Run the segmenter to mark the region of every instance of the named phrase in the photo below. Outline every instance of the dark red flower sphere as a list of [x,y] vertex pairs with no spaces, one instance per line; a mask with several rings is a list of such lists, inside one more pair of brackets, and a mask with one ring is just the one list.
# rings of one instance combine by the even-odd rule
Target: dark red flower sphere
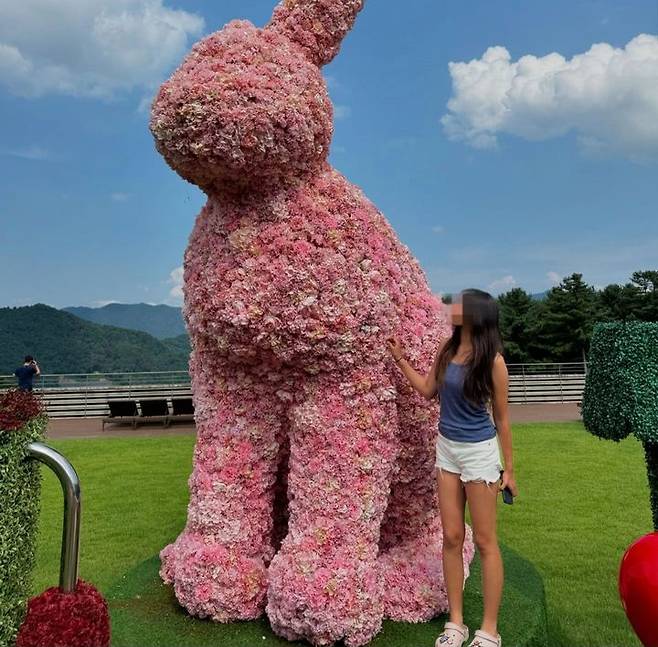
[[76,589],[73,593],[64,593],[57,587],[50,588],[40,595],[29,600],[26,618],[19,631],[16,643],[17,647],[110,647],[110,620],[106,601],[94,586],[79,579]]

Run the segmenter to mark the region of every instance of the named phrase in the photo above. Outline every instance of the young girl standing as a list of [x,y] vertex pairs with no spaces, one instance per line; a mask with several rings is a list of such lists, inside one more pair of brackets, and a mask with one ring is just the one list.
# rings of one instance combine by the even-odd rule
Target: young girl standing
[[[488,293],[473,289],[463,290],[450,307],[453,335],[439,346],[431,371],[423,377],[406,361],[400,342],[394,338],[388,340],[389,350],[412,386],[429,400],[437,395],[441,405],[436,449],[437,455],[439,504],[443,528],[443,565],[449,605],[449,619],[436,642],[436,647],[461,647],[469,636],[469,630],[463,623],[463,601],[464,573],[462,552],[465,533],[465,505],[468,500],[475,544],[481,558],[484,613],[481,625],[469,647],[501,647],[502,641],[497,631],[497,620],[503,585],[503,566],[496,533],[496,507],[498,491],[508,487],[515,497],[517,492],[513,468],[512,443],[508,412],[508,371],[503,357],[497,303]],[[501,477],[500,449],[504,457],[505,469]],[[492,421],[487,405],[491,406],[493,417]]]

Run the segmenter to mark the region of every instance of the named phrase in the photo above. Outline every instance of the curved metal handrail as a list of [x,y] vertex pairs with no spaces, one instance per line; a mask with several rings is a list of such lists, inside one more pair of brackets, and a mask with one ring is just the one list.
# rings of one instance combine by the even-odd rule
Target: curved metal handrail
[[59,479],[64,495],[64,506],[59,586],[62,591],[67,593],[75,591],[78,579],[81,507],[81,492],[79,478],[71,463],[58,451],[42,443],[34,442],[27,446],[29,456],[50,468]]

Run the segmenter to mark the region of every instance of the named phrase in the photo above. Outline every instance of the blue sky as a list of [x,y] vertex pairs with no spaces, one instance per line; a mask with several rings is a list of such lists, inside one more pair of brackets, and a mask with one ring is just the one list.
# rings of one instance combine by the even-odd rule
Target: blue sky
[[[419,260],[436,293],[477,286],[495,293],[517,286],[539,293],[574,271],[596,286],[627,281],[632,271],[658,267],[658,95],[658,58],[654,58],[653,39],[658,46],[658,7],[655,0],[591,0],[530,3],[519,0],[416,0],[406,3],[369,0],[337,59],[325,69],[338,116],[331,157],[333,164],[368,194]],[[179,304],[178,269],[194,220],[205,196],[172,172],[154,150],[144,106],[193,41],[237,17],[264,25],[274,4],[268,0],[84,0],[96,27],[92,35],[75,9],[77,0],[66,0],[67,11],[44,18],[36,0],[26,0],[21,9],[0,9],[0,267],[3,277],[0,307],[43,302],[57,307],[100,304],[111,301]],[[125,33],[97,27],[110,6],[124,5],[125,13],[109,26],[121,25]],[[619,56],[606,68],[606,49],[573,62],[572,57],[588,52],[594,43],[607,43]],[[164,17],[179,30],[164,42],[150,23]],[[492,120],[497,93],[505,97],[506,113]],[[640,34],[651,35],[626,56],[623,49]],[[96,39],[126,56],[98,54]],[[526,54],[541,58],[519,70],[512,65]],[[478,70],[482,78],[469,87],[469,70]],[[549,87],[548,98],[537,99],[535,89]],[[448,113],[454,117],[452,131],[440,120]],[[472,66],[449,69],[449,62],[474,62]],[[541,60],[554,51],[563,57]],[[130,11],[142,13],[130,24]]]

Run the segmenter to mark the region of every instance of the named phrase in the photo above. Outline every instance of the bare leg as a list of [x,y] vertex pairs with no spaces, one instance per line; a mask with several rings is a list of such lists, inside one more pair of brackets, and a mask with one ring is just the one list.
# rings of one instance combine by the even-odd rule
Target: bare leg
[[498,488],[498,482],[488,485],[483,482],[470,482],[465,484],[466,494],[473,527],[474,539],[477,548],[480,555],[482,567],[482,581],[484,600],[484,614],[481,629],[493,636],[497,635],[497,620],[502,594],[504,573],[502,560],[496,532],[496,507]]
[[[386,583],[384,595],[386,617],[399,621],[418,622],[426,621],[449,608],[442,563],[443,537],[435,462],[438,413],[437,403],[429,403],[408,384],[403,376],[397,376],[397,407],[400,447],[397,472],[393,478],[389,503],[383,523],[380,544],[380,560]],[[474,550],[470,528],[462,529],[465,534],[463,545],[463,567],[462,578],[467,575]]]
[[463,600],[464,578],[463,547],[465,536],[465,509],[466,495],[459,474],[452,473],[445,470],[440,470],[437,476],[438,482],[439,500],[443,530],[443,569],[448,598],[450,621],[459,624],[463,624]]

